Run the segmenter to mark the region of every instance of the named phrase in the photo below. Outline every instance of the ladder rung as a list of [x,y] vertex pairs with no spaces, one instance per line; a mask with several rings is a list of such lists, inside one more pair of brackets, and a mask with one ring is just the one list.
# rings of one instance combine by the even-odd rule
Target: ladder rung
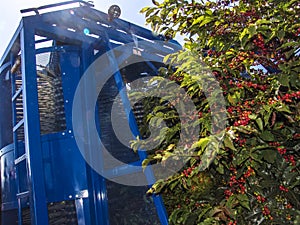
[[12,101],[15,101],[18,96],[19,96],[22,91],[22,85],[13,96],[12,99]]
[[28,155],[24,154],[23,155],[17,158],[17,160],[16,158],[14,162],[16,166],[18,164],[27,158],[27,156]]
[[21,120],[14,126],[13,131],[14,132],[20,128],[24,123],[24,118]]
[[17,196],[17,198],[24,198],[29,196],[29,191],[27,191],[19,193],[15,196]]

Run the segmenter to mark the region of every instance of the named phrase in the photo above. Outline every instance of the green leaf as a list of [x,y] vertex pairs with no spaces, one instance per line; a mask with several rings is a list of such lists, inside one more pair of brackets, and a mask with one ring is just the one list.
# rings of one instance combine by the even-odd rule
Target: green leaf
[[206,16],[199,26],[200,27],[204,26],[206,24],[211,22],[211,20],[212,22],[214,18],[210,16]]
[[236,150],[236,149],[231,139],[227,134],[224,139],[224,146],[227,147],[232,150]]
[[140,12],[140,13],[144,13],[150,9],[150,7],[145,7],[141,9]]
[[234,105],[240,101],[240,94],[241,96],[240,92],[236,91],[236,92],[232,94],[228,94],[228,95],[227,97],[229,102],[233,105]]
[[219,163],[219,164],[216,170],[217,170],[217,172],[221,173],[219,174],[224,174],[224,168],[223,164]]
[[151,161],[151,159],[144,159],[142,163],[142,167],[144,171],[148,165]]
[[292,113],[288,107],[287,105],[283,104],[279,105],[281,106],[276,107],[276,109],[279,113],[280,112]]
[[273,112],[269,112],[265,114],[267,115],[264,116],[264,123],[267,124],[268,124],[268,122],[272,113]]
[[263,130],[263,122],[261,118],[258,118],[255,120],[258,126],[261,131]]
[[278,77],[278,81],[284,86],[289,86],[289,76],[288,76],[285,74],[280,74]]
[[236,195],[237,199],[239,200],[239,204],[243,207],[249,210],[250,212],[251,208],[250,210],[250,205],[249,200],[246,194],[238,194],[240,195]]
[[160,2],[155,1],[157,0],[152,0],[152,3],[157,6],[161,5],[158,3]]
[[277,154],[277,152],[273,150],[265,150],[263,151],[262,152],[263,158],[269,163],[273,164],[275,161]]
[[265,141],[274,141],[275,139],[274,135],[269,131],[265,131],[261,133],[260,137]]
[[255,35],[256,35],[257,31],[256,33],[256,26],[254,25],[250,25],[248,29],[249,34],[250,34],[248,38],[250,39],[251,38]]
[[203,14],[202,16],[201,16],[197,18],[193,21],[192,26],[198,23],[202,22],[202,21],[204,18]]
[[277,35],[281,42],[284,38],[285,36],[285,31],[283,30],[279,30]]
[[237,155],[235,161],[234,159],[234,164],[238,166],[245,162],[245,161],[249,159],[249,156],[244,153],[241,153]]
[[185,223],[187,225],[194,225],[198,217],[198,215],[194,213],[191,214],[190,213]]
[[202,150],[206,147],[210,140],[210,138],[208,137],[204,137],[206,138],[202,138],[198,141],[193,144],[191,148],[201,148]]
[[255,120],[257,117],[257,115],[255,114],[250,114],[248,117],[253,120]]
[[176,224],[177,223],[177,219],[179,215],[177,215],[182,213],[182,210],[180,209],[175,209],[171,214],[169,220],[173,223],[171,224]]
[[240,35],[239,38],[242,43],[243,38],[248,34],[249,34],[249,32],[248,28],[244,28],[244,29]]
[[168,159],[169,157],[174,156],[174,154],[170,152],[165,152],[165,153],[162,158],[162,161],[164,161]]

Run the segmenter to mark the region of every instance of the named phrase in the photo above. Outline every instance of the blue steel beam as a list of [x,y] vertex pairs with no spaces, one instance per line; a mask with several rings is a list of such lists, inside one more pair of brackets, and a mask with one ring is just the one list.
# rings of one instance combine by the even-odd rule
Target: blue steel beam
[[24,124],[25,144],[25,148],[27,156],[28,182],[30,190],[30,195],[31,225],[48,225],[48,217],[47,200],[45,191],[44,174],[43,172],[42,153],[40,131],[40,127],[38,103],[37,81],[36,68],[34,29],[30,21],[25,18],[23,20],[23,27],[21,31],[21,48],[22,52],[21,57],[23,89]]
[[10,66],[11,66],[11,62],[6,62],[8,63],[4,63],[0,68],[0,74],[6,69]]
[[11,40],[8,45],[0,61],[0,66],[2,66],[5,62],[10,60],[10,53],[13,53],[15,55],[19,52],[20,48],[20,31],[22,30],[23,26],[23,21],[21,21]]
[[[131,23],[127,21],[120,19],[114,19],[113,21],[109,22],[107,18],[108,18],[107,14],[97,10],[93,9],[89,9],[89,10],[88,14],[86,11],[84,6],[80,8],[76,9],[75,13],[77,13],[78,12],[80,16],[83,16],[92,20],[100,22],[112,27],[116,29],[119,29],[124,31],[127,33],[133,33],[144,38],[152,40],[161,40],[163,41],[167,39],[164,36],[160,35],[153,35],[152,31],[151,31],[147,29]],[[169,42],[174,44],[179,45],[177,41],[173,40],[169,40],[171,41]]]
[[[113,26],[104,26],[92,20],[87,20],[77,16],[76,15],[77,10],[82,9],[80,8],[74,10],[74,14],[72,14],[68,11],[64,11],[66,10],[45,14],[41,15],[40,21],[51,24],[58,24],[55,26],[66,28],[64,29],[71,28],[77,31],[72,33],[75,38],[79,33],[83,34],[83,29],[88,29],[90,33],[101,37],[105,36],[105,32],[109,33],[109,38],[118,42],[122,43],[126,43],[133,42],[134,40],[132,35],[137,35],[141,35],[141,31],[136,28],[136,29],[125,32],[121,31],[117,29],[123,29],[122,24],[117,24],[117,27]],[[152,45],[151,48],[155,50],[157,53],[162,52],[162,49],[158,47],[153,44],[152,40],[158,40],[156,36],[148,34],[147,37],[139,38],[139,36],[134,37],[139,41],[148,40],[150,45]],[[177,43],[166,42],[164,43],[169,49],[171,53],[170,49],[177,49],[180,45]],[[87,8],[86,14],[89,15],[92,9]],[[36,24],[40,27],[45,27],[38,24]],[[143,30],[144,28],[139,27],[140,30]]]
[[[88,7],[81,7],[77,8],[73,8],[68,10],[62,10],[54,12],[42,14],[39,18],[39,21],[43,20],[45,22],[53,24],[57,24],[57,26],[64,25],[70,28],[74,28],[77,32],[85,28],[89,28],[91,24],[95,27],[102,27],[110,30],[110,36],[111,38],[112,34],[114,38],[118,38],[118,36],[123,37],[121,34],[129,35],[134,34],[143,39],[154,40],[165,40],[164,36],[158,36],[154,35],[151,31],[144,28],[120,19],[116,19],[112,21],[107,21],[107,14],[93,9]],[[165,44],[171,47],[175,45],[180,45],[177,41],[171,40]]]

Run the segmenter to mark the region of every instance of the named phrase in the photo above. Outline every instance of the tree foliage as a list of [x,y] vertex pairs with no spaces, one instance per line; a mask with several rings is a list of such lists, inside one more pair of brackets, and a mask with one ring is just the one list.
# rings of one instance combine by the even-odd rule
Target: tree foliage
[[[161,71],[161,76],[168,78],[170,83],[175,83],[185,90],[196,105],[197,114],[185,116],[197,118],[195,124],[179,125],[179,119],[175,108],[163,101],[144,101],[145,107],[150,112],[145,119],[145,123],[154,117],[158,124],[163,121],[169,124],[159,135],[161,145],[151,153],[143,165],[153,161],[165,161],[179,154],[189,154],[189,159],[183,169],[167,179],[156,182],[148,193],[162,193],[169,215],[170,224],[199,224],[203,225],[214,224],[300,224],[300,153],[300,59],[300,3],[296,0],[289,1],[269,0],[242,0],[202,1],[166,0],[161,2],[153,1],[154,6],[141,9],[154,31],[171,38],[178,34],[186,36],[183,50],[171,56],[166,61],[171,60],[172,65],[177,65],[175,71],[171,68]],[[226,114],[225,129],[212,134],[212,117],[211,113],[220,93],[210,96],[205,95],[204,87],[197,82],[203,75],[195,76],[194,65],[199,63],[199,59],[211,70],[222,91],[222,95],[226,102]],[[194,142],[185,147],[185,151],[176,147],[181,130],[200,125],[199,137]],[[222,135],[222,142],[213,146],[217,155],[213,157],[202,157],[212,140],[218,135]],[[135,149],[146,143],[139,140],[133,143]],[[142,133],[148,133],[147,128],[143,126]],[[211,94],[218,88],[210,87]],[[158,86],[165,81],[157,79]],[[178,95],[173,101],[182,100]],[[203,167],[203,159],[209,167]]]

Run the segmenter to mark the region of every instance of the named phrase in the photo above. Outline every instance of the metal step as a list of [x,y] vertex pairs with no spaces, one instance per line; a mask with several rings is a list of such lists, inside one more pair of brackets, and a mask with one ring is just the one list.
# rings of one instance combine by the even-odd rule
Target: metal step
[[13,95],[12,100],[13,101],[15,101],[17,97],[21,94],[23,89],[22,86],[16,91],[17,92]]
[[13,132],[16,132],[24,123],[24,118],[18,122],[13,128]]
[[29,193],[31,192],[28,191],[24,191],[26,192],[17,193],[16,197],[19,199],[29,197]]
[[26,153],[24,154],[16,159],[15,158],[14,164],[17,165],[18,164],[27,158],[27,154]]

